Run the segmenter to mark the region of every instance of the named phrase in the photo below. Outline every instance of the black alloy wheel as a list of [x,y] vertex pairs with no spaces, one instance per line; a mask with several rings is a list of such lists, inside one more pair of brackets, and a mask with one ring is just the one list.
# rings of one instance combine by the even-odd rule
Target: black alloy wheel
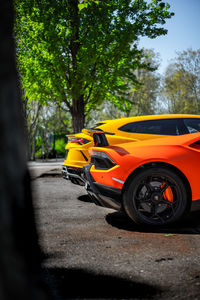
[[125,210],[129,217],[138,224],[161,225],[169,224],[178,220],[184,215],[187,207],[187,191],[181,178],[175,173],[169,169],[153,167],[152,168],[146,169],[137,174],[130,182],[123,195],[123,202]]

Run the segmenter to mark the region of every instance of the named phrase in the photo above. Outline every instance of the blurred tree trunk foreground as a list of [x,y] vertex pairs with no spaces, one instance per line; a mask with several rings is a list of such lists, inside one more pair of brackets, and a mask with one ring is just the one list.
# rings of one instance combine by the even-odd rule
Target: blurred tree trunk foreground
[[23,134],[23,126],[21,114],[20,99],[15,61],[15,54],[13,36],[13,0],[0,1],[0,37],[1,41],[0,54],[0,136],[1,140],[0,145],[0,245],[0,300],[23,299],[29,300],[34,299],[47,299],[46,292],[42,284],[41,275],[41,265],[40,267],[41,256],[35,224],[32,203],[29,177],[26,164],[26,159],[25,146]]

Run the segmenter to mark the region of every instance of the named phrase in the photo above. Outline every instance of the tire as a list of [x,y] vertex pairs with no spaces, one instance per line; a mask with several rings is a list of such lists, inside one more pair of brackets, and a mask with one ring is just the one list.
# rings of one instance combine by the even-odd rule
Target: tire
[[146,224],[156,226],[164,225],[175,222],[181,218],[186,211],[188,202],[186,189],[182,180],[178,175],[169,169],[161,167],[152,167],[142,171],[138,174],[130,179],[128,185],[123,194],[123,203],[125,211],[134,222],[138,224]]

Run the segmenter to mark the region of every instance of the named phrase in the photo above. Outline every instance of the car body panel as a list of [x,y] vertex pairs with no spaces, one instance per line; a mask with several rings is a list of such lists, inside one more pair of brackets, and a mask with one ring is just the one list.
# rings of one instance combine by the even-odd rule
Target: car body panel
[[162,163],[170,165],[178,169],[187,179],[191,187],[193,201],[200,199],[199,173],[200,167],[200,148],[196,149],[189,146],[200,140],[200,133],[191,134],[175,137],[168,137],[159,139],[119,145],[119,147],[114,147],[110,146],[106,147],[95,147],[90,150],[91,156],[95,151],[106,152],[117,165],[108,170],[103,170],[95,169],[94,165],[91,166],[90,172],[95,182],[115,188],[122,189],[126,181],[131,174],[140,167],[150,163]]
[[[162,137],[167,137],[168,135],[155,134],[139,133],[127,132],[118,129],[129,123],[146,122],[153,120],[166,120],[176,119],[180,120],[184,118],[185,119],[200,119],[200,116],[196,115],[182,114],[175,114],[173,115],[159,115],[141,116],[109,120],[104,121],[95,127],[96,130],[100,130],[105,132],[109,145],[113,145],[114,147],[123,143],[130,143],[140,141],[160,139]],[[81,133],[71,135],[67,135],[69,139],[74,138],[80,139],[84,139],[88,141],[86,144],[82,144],[69,141],[65,148],[67,153],[66,158],[64,161],[64,166],[69,167],[77,168],[80,172],[84,166],[90,162],[89,149],[94,146],[92,135],[89,130],[83,129]],[[146,160],[150,159],[149,154],[150,149],[149,149]],[[162,159],[163,156],[160,154]],[[150,147],[148,143],[148,148]]]

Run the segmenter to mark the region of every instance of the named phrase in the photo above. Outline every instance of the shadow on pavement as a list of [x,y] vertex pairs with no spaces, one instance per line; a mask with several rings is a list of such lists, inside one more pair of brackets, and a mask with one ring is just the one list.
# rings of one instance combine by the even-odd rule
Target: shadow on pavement
[[161,291],[159,289],[150,285],[125,279],[123,278],[106,275],[95,274],[95,273],[80,269],[49,268],[44,271],[45,278],[48,284],[51,288],[54,299],[64,300],[65,299],[132,299],[150,299]]
[[178,222],[173,224],[159,227],[145,226],[138,225],[133,222],[125,213],[121,212],[119,212],[109,213],[105,218],[108,223],[109,224],[119,229],[137,232],[143,232],[160,233],[193,234],[200,234],[200,211],[190,212],[189,216]]
[[93,202],[89,195],[85,194],[87,195],[82,195],[77,198],[79,201],[85,202],[89,202],[93,203]]

